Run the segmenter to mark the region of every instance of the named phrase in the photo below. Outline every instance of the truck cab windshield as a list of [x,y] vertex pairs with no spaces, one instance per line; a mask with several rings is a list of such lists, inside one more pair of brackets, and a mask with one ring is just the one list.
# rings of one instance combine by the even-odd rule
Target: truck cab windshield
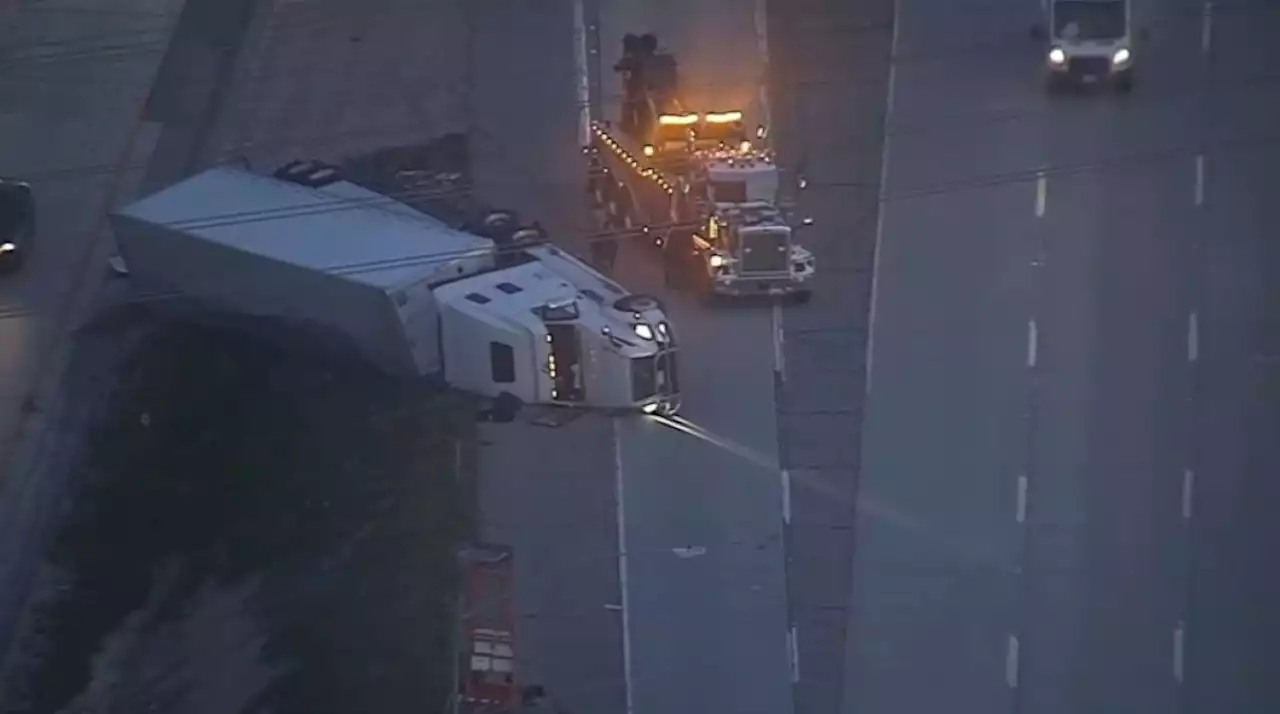
[[666,350],[657,354],[643,357],[633,358],[631,362],[632,374],[632,400],[638,403],[660,396],[671,396],[679,393],[676,358],[676,351]]
[[1053,5],[1054,37],[1068,42],[1075,41],[1108,40],[1120,39],[1127,35],[1126,0],[1061,0]]

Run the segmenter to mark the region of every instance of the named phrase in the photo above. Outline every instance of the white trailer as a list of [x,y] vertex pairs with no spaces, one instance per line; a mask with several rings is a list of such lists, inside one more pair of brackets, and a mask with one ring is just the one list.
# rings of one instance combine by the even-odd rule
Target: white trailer
[[203,172],[116,211],[110,218],[129,275],[173,289],[222,309],[279,319],[286,323],[322,326],[343,336],[361,355],[385,372],[401,376],[439,375],[456,388],[491,396],[509,392],[525,402],[671,413],[679,406],[675,337],[658,302],[645,296],[632,295],[576,259],[550,246],[498,248],[492,240],[456,229],[393,199],[344,181],[309,186],[228,166]]

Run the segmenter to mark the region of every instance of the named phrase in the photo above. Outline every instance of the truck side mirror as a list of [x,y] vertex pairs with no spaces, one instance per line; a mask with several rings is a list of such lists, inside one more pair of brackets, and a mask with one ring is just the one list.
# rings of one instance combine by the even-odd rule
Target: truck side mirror
[[1030,34],[1031,38],[1038,41],[1044,41],[1047,37],[1047,32],[1045,26],[1040,23],[1034,23],[1030,29]]

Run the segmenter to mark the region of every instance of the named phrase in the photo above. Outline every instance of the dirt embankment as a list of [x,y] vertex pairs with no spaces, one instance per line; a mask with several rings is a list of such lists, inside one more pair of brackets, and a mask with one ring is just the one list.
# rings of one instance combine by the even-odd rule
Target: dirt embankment
[[114,395],[109,417],[94,433],[80,476],[77,496],[41,579],[46,596],[29,618],[25,642],[26,666],[9,685],[0,710],[19,712],[334,712],[441,711],[450,691],[454,567],[452,547],[471,530],[468,466],[473,460],[471,411],[458,399],[373,375],[351,364],[321,364],[313,350],[284,350],[244,333],[229,337],[225,328],[175,325],[159,330],[133,356]]

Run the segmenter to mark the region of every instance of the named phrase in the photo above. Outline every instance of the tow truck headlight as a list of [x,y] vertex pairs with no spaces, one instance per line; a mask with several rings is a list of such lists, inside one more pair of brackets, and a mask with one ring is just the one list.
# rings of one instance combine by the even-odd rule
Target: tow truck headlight
[[645,340],[654,340],[654,332],[652,327],[646,323],[634,323],[633,328],[637,336]]
[[658,411],[659,405],[656,403],[650,403],[643,405],[642,410],[645,414],[654,414]]
[[712,254],[709,259],[709,265],[714,268],[719,268],[723,266],[725,262],[723,256],[716,254]]
[[650,144],[646,144],[643,148],[643,152],[646,157],[650,157],[654,156],[655,152],[655,147]]
[[1127,48],[1119,48],[1114,53],[1112,57],[1112,64],[1115,66],[1122,66],[1129,63],[1131,59],[1131,51]]
[[15,251],[17,247],[13,242],[6,242],[0,245],[0,253],[6,253]]
[[1050,64],[1056,66],[1060,66],[1066,64],[1066,54],[1061,48],[1055,47],[1049,50],[1047,59]]

